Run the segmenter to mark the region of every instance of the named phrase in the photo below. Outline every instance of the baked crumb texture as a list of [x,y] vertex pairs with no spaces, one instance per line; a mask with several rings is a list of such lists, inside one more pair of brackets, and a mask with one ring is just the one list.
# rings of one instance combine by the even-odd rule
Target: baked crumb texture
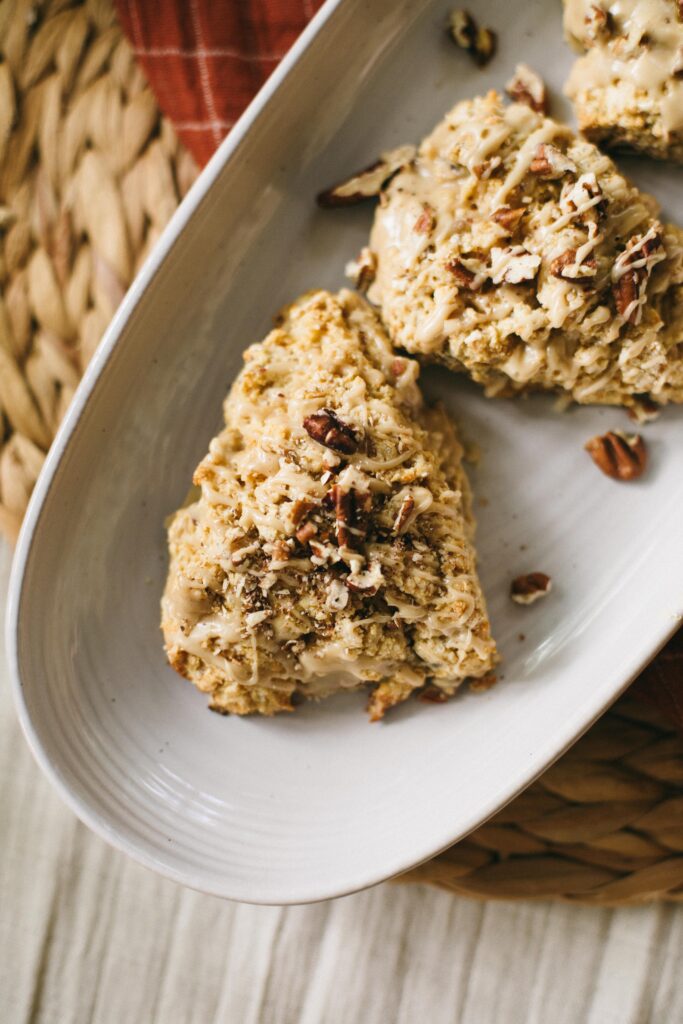
[[459,103],[421,144],[414,160],[391,179],[380,193],[368,254],[375,275],[367,296],[378,306],[395,345],[469,374],[493,396],[543,388],[564,393],[576,402],[636,405],[647,397],[660,404],[683,399],[683,230],[659,222],[657,203],[628,182],[606,155],[562,125],[520,102],[505,106],[498,93]]
[[683,161],[683,6],[679,0],[619,0],[618,4],[589,0],[564,0],[564,31],[570,43],[583,54],[576,61],[565,89],[575,106],[580,129],[592,140],[608,148],[636,150],[658,158]]
[[170,569],[162,604],[162,627],[170,665],[210,696],[210,707],[219,712],[271,714],[292,709],[292,697],[321,698],[339,690],[373,684],[368,709],[373,720],[429,682],[449,697],[464,679],[485,676],[497,659],[476,570],[469,491],[461,464],[462,448],[444,411],[425,408],[417,384],[418,364],[395,354],[376,314],[359,295],[346,291],[337,296],[315,291],[284,311],[275,330],[245,352],[245,365],[224,403],[225,428],[213,440],[193,479],[202,491],[197,502],[178,511],[169,527]]

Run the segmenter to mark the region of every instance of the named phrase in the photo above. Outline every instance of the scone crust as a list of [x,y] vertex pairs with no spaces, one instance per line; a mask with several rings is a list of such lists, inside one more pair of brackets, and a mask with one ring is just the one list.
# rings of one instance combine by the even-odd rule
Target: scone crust
[[583,54],[575,62],[565,90],[573,101],[580,129],[589,139],[608,149],[636,151],[660,159],[683,162],[683,12],[677,0],[623,0],[617,5],[597,0],[564,0],[564,26],[568,41]]
[[458,104],[423,142],[415,159],[390,181],[381,194],[369,245],[377,273],[367,295],[379,308],[395,345],[470,374],[491,396],[544,388],[567,393],[575,402],[633,405],[646,394],[659,404],[683,399],[683,231],[659,222],[657,203],[627,181],[608,157],[568,128],[517,102],[507,106],[497,93]]
[[417,385],[418,363],[395,354],[375,312],[356,294],[309,293],[283,313],[275,330],[245,353],[245,365],[224,404],[225,427],[211,443],[193,478],[201,496],[174,516],[169,529],[170,569],[162,606],[162,626],[169,663],[209,696],[212,709],[239,714],[270,714],[291,709],[294,696],[319,698],[337,690],[375,684],[370,710],[375,718],[429,681],[451,695],[464,678],[486,675],[497,659],[476,568],[469,493],[461,462],[462,450],[452,423],[443,410],[425,408]]

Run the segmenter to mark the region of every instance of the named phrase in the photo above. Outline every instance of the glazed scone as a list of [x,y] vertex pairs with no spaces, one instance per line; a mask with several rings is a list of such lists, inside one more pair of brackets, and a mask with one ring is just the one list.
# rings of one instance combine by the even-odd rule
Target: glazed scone
[[626,149],[642,152],[654,157],[683,161],[683,4],[678,0],[577,0],[564,0],[564,27],[569,42],[584,54],[575,62],[565,89],[574,104],[580,129],[592,140],[607,148]]
[[176,513],[169,528],[170,568],[162,605],[162,626],[169,663],[210,697],[210,707],[221,712],[270,714],[291,709],[294,695],[317,699],[338,690],[373,684],[369,707],[372,719],[429,683],[428,693],[445,700],[465,678],[485,676],[497,658],[477,575],[468,487],[461,464],[462,448],[444,411],[425,408],[417,384],[418,364],[396,356],[375,312],[356,294],[345,291],[336,296],[321,291],[309,294],[284,311],[275,330],[245,352],[245,365],[224,403],[225,428],[212,441],[194,476],[201,497]]
[[381,192],[366,260],[375,276],[367,295],[380,309],[393,342],[409,351],[469,373],[491,396],[541,388],[563,392],[576,402],[634,405],[646,394],[660,404],[683,400],[683,231],[657,221],[657,203],[628,182],[607,156],[560,124],[518,102],[506,107],[497,93],[458,104],[421,145],[414,161],[391,179]]

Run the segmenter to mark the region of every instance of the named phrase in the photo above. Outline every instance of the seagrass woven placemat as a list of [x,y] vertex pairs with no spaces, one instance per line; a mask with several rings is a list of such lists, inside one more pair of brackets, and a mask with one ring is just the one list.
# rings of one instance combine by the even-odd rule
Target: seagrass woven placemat
[[[0,530],[13,541],[48,448],[82,373],[130,282],[198,171],[161,114],[117,22],[110,0],[6,0],[0,11]],[[555,766],[486,825],[436,858],[403,876],[402,880],[428,882],[457,893],[484,898],[556,898],[604,904],[683,898],[683,739],[646,702],[627,695]]]

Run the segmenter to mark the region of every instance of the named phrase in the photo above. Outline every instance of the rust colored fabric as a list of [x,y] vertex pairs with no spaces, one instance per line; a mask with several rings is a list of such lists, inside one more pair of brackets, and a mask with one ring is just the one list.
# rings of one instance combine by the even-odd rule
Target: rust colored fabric
[[166,116],[173,122],[180,137],[200,165],[204,165],[252,98],[294,42],[308,21],[321,5],[322,0],[116,0],[117,11],[123,28]]
[[[161,107],[199,164],[204,165],[242,112],[320,6],[323,0],[115,0],[120,20]],[[683,630],[678,633],[634,684],[635,692],[658,707],[683,730]]]

